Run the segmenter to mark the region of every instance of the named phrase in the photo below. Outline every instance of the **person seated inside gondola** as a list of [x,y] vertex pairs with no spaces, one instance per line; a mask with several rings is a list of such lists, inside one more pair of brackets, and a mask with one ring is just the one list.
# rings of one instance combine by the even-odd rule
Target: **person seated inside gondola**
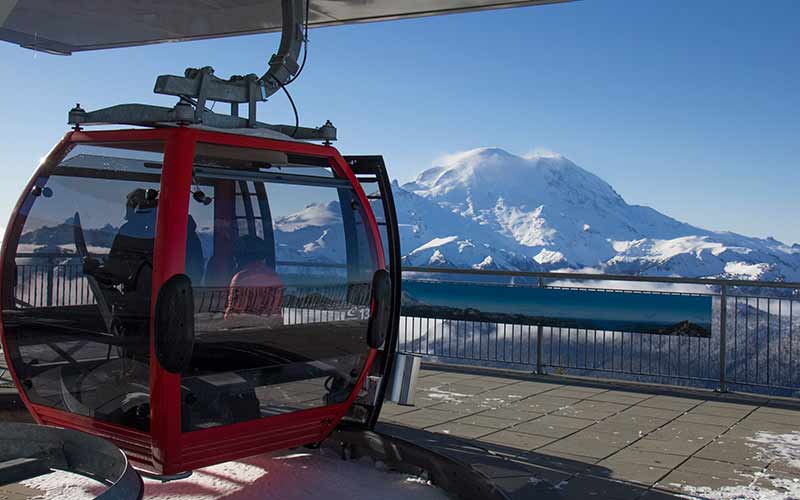
[[104,262],[90,258],[84,262],[84,272],[94,277],[104,292],[104,298],[112,314],[115,334],[127,340],[122,347],[126,357],[143,361],[149,353],[148,335],[152,272],[152,264],[158,197],[158,190],[138,188],[127,194],[124,222],[113,239],[110,251]]
[[107,259],[101,264],[95,260],[88,260],[84,270],[103,284],[114,286],[121,285],[123,292],[130,292],[142,288],[139,279],[147,276],[141,274],[142,267],[146,267],[152,270],[152,260],[155,230],[158,191],[152,189],[139,189],[128,193],[126,203],[125,222],[114,237]]
[[[124,337],[146,340],[148,336],[152,282],[153,254],[158,202],[158,190],[138,188],[128,193],[126,203],[125,222],[114,237],[108,256],[103,263],[89,258],[84,265],[85,273],[93,276],[104,289],[117,326]],[[202,249],[193,218],[189,217],[187,230],[186,271],[190,276],[202,275],[203,261]],[[126,346],[129,353],[139,357],[146,357],[149,352],[149,343],[145,341]]]
[[266,319],[270,325],[282,325],[283,283],[273,269],[266,264],[266,258],[269,252],[264,240],[254,235],[244,235],[237,239],[233,248],[236,267],[237,271],[231,280],[224,316],[226,320],[232,319],[240,315],[258,316],[261,321]]

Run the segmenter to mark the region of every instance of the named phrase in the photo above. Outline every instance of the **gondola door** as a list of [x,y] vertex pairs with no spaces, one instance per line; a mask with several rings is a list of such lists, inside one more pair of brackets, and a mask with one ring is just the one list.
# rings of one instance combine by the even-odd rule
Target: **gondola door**
[[379,227],[384,254],[385,269],[389,278],[386,302],[388,306],[383,330],[385,337],[382,342],[370,372],[368,390],[364,391],[347,414],[344,421],[347,425],[360,429],[373,429],[378,420],[390,381],[396,352],[400,312],[402,271],[400,263],[401,253],[397,219],[391,183],[383,157],[376,155],[344,156],[344,158],[364,191]]
[[[317,443],[326,438],[360,394],[377,353],[376,315],[381,311],[385,285],[385,260],[378,226],[363,190],[342,158],[330,147],[198,131],[192,131],[195,137],[192,166],[175,167],[175,180],[187,188],[162,194],[162,200],[175,195],[174,214],[179,214],[183,203],[185,218],[175,217],[163,222],[170,234],[171,248],[156,246],[157,264],[161,262],[163,274],[153,275],[160,285],[154,313],[155,356],[160,360],[153,377],[154,418],[167,423],[153,439],[165,445],[161,472],[170,474],[272,450]],[[169,342],[159,341],[159,317],[169,332]],[[158,416],[156,391],[162,391],[165,414]],[[181,266],[171,267],[170,255],[182,254]]]

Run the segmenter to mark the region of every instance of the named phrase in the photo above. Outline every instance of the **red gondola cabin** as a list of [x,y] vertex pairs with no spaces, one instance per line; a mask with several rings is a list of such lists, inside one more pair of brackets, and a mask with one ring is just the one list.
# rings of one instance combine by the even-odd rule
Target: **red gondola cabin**
[[[299,142],[269,131],[245,134],[228,133],[195,126],[69,133],[40,165],[16,206],[2,244],[2,332],[4,350],[24,402],[38,422],[83,430],[111,439],[140,467],[165,476],[274,449],[318,443],[343,419],[361,426],[373,426],[382,398],[396,333],[399,281],[391,199],[380,157],[344,158],[332,147]],[[367,197],[361,183],[370,183]]]

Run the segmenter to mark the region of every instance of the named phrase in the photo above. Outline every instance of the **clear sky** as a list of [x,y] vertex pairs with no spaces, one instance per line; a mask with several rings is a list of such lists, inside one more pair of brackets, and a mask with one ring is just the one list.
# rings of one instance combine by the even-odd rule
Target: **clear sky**
[[[393,177],[406,181],[446,154],[481,146],[496,146],[521,155],[539,149],[559,152],[609,182],[630,203],[649,205],[675,218],[711,229],[730,230],[754,236],[772,236],[789,243],[800,242],[800,123],[800,3],[796,0],[585,0],[575,3],[312,30],[309,61],[301,78],[290,86],[305,125],[318,125],[329,118],[338,126],[342,153],[385,155]],[[278,43],[278,34],[75,54],[70,57],[49,56],[0,42],[1,146],[0,219],[3,225],[33,167],[66,130],[67,110],[78,101],[88,110],[128,101],[172,105],[172,99],[151,94],[157,74],[182,74],[184,67],[212,65],[220,77],[251,72],[261,74]],[[270,122],[294,123],[284,97],[279,94],[261,106],[259,118]]]

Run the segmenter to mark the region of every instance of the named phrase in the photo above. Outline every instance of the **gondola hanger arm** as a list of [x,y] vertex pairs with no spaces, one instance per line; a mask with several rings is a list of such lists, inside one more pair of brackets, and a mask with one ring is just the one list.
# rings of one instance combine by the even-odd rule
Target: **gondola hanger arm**
[[[172,108],[139,104],[123,104],[88,112],[78,106],[70,110],[68,123],[77,127],[89,125],[114,124],[128,124],[140,126],[157,126],[167,124],[198,124],[221,129],[239,129],[244,128],[269,129],[299,140],[321,141],[328,143],[337,139],[337,130],[329,121],[317,128],[283,125],[273,125],[257,121],[257,103],[269,97],[296,78],[301,68],[297,61],[306,39],[305,27],[309,10],[308,0],[281,0],[282,18],[282,34],[278,51],[269,59],[269,68],[261,77],[251,74],[224,79],[214,76],[214,70],[210,67],[185,69],[184,76],[162,75],[157,78],[154,93],[179,97],[180,101]],[[221,114],[211,111],[205,104],[210,101],[230,103],[230,114]],[[239,117],[239,104],[248,104],[248,117]]]
[[305,18],[305,0],[281,0],[282,26],[281,38],[278,50],[269,60],[269,68],[261,77],[251,74],[223,79],[214,76],[212,67],[189,68],[185,71],[184,76],[162,75],[157,78],[154,93],[177,96],[192,103],[196,110],[197,121],[201,123],[206,101],[226,102],[231,104],[231,115],[238,116],[238,104],[248,104],[249,108],[248,121],[251,127],[255,125],[256,118],[255,113],[257,102],[266,100],[284,85],[290,82],[299,70],[298,60],[305,38],[304,30]]

